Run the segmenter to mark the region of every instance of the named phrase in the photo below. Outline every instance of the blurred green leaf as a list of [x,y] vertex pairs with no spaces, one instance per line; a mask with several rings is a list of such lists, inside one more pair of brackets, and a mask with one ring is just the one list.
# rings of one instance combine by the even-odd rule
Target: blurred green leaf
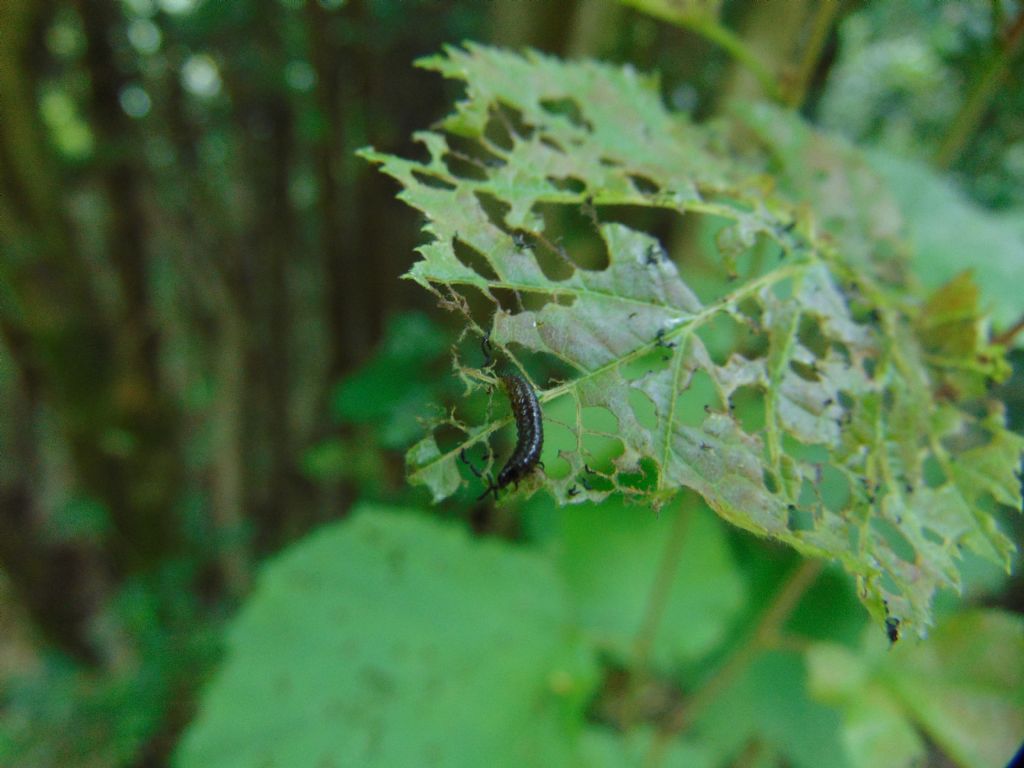
[[584,703],[594,683],[593,660],[570,623],[565,590],[555,570],[542,558],[499,542],[472,542],[463,531],[407,512],[362,506],[349,520],[324,528],[271,563],[230,634],[228,659],[204,697],[200,713],[179,747],[175,763],[183,768],[346,765],[393,766],[565,765],[576,748]]
[[[584,734],[581,747],[582,764],[590,768],[645,768],[652,764],[649,757],[653,743],[657,737],[656,730],[649,728],[635,728],[625,734],[598,727],[589,727]],[[684,739],[675,739],[657,764],[661,768],[712,768],[719,764],[714,761],[710,750],[703,746]]]
[[761,744],[762,748],[785,755],[788,763],[796,768],[840,768],[848,765],[841,743],[841,720],[836,712],[811,699],[808,694],[806,676],[799,655],[787,652],[770,652],[761,655],[698,716],[690,731],[691,735],[714,750],[717,765],[733,764],[741,753],[752,744]]
[[1024,234],[1017,223],[1024,215],[1021,211],[1001,215],[987,211],[971,201],[946,177],[928,168],[925,164],[877,150],[866,154],[871,166],[885,178],[906,218],[913,247],[915,275],[928,288],[939,288],[968,267],[982,292],[982,310],[990,310],[994,321],[1004,328],[1019,319],[1024,309],[1021,300],[1021,287],[1024,283]]
[[449,343],[446,336],[434,321],[420,313],[404,313],[393,317],[374,356],[357,371],[340,382],[335,389],[332,404],[333,415],[342,423],[376,424],[381,442],[385,448],[405,448],[423,431],[418,420],[430,414],[450,378],[437,376],[438,365]]
[[743,579],[732,557],[721,523],[703,504],[691,503],[685,510],[677,503],[655,515],[650,509],[625,503],[615,496],[598,505],[585,503],[557,511],[559,530],[557,555],[583,624],[599,643],[626,660],[632,659],[638,629],[643,625],[648,602],[663,554],[677,524],[683,525],[683,545],[651,653],[654,665],[668,669],[706,653],[723,639],[744,599]]
[[302,456],[302,469],[308,477],[318,480],[337,481],[342,480],[350,482],[364,495],[372,495],[379,492],[387,482],[388,472],[384,456],[368,428],[360,427],[353,436],[326,439],[310,447]]
[[954,615],[941,622],[928,642],[903,643],[890,650],[876,632],[868,633],[859,652],[830,644],[817,644],[808,651],[810,686],[815,697],[842,709],[844,742],[854,766],[916,766],[925,752],[924,740],[916,733],[918,728],[960,766],[978,768],[1008,764],[1019,744],[1024,728],[1024,618],[999,611],[980,610]]
[[[812,695],[817,699],[839,709],[843,716],[842,742],[852,768],[909,768],[920,763],[925,753],[925,744],[888,692],[872,679],[872,661],[842,646],[818,643],[808,651],[809,684]],[[872,648],[883,648],[885,641],[873,631],[871,641]]]
[[67,541],[81,541],[90,540],[99,541],[112,530],[109,510],[103,503],[94,498],[82,496],[74,496],[58,507],[53,516],[47,521],[50,533],[54,540]]
[[882,680],[920,728],[961,766],[978,767],[1007,764],[1019,745],[1024,729],[1024,616],[993,610],[977,610],[953,616],[939,626],[928,643],[895,649],[882,668]]

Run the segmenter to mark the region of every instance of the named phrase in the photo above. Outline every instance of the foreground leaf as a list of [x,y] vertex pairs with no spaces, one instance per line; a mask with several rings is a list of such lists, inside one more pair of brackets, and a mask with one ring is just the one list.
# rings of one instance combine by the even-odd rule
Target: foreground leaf
[[569,625],[564,589],[551,566],[538,556],[517,552],[505,544],[471,542],[463,531],[407,513],[362,508],[350,521],[326,527],[272,563],[230,633],[228,660],[206,694],[199,716],[187,733],[175,757],[178,766],[277,768],[332,765],[388,766],[497,764],[546,766],[568,764],[581,725],[579,714],[591,683],[591,660]]

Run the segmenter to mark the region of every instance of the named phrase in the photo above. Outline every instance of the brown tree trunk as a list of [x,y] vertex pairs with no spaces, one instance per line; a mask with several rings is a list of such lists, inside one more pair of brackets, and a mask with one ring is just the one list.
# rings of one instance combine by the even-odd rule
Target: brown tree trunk
[[65,651],[87,662],[97,659],[87,635],[87,621],[105,594],[98,550],[84,543],[56,543],[46,534],[47,512],[35,507],[29,482],[39,470],[33,425],[43,399],[49,401],[69,444],[81,443],[94,429],[96,414],[106,413],[101,395],[109,349],[96,309],[89,277],[75,257],[62,204],[62,182],[44,144],[28,62],[33,30],[42,23],[45,8],[25,0],[8,0],[0,5],[0,172],[0,283],[4,298],[0,305],[0,327],[4,344],[0,354],[7,354],[18,369],[22,403],[9,416],[20,416],[21,444],[8,455],[23,473],[21,479],[0,487],[0,563],[16,588],[27,611],[47,639]]
[[[134,126],[121,108],[119,96],[130,80],[117,61],[111,39],[123,34],[124,19],[113,0],[81,0],[80,9],[87,41],[85,60],[91,79],[91,117],[98,145],[94,173],[101,180],[109,214],[106,242],[109,261],[118,280],[119,298],[112,335],[114,347],[111,396],[112,426],[127,434],[122,452],[94,469],[102,478],[118,530],[126,546],[115,545],[115,561],[128,570],[150,567],[161,555],[176,549],[180,543],[180,530],[172,506],[180,481],[175,409],[163,391],[158,364],[159,343],[148,281],[146,217],[143,204],[145,185],[139,170],[145,166],[139,153],[140,142]],[[78,449],[93,455],[101,451],[100,444],[91,441]]]

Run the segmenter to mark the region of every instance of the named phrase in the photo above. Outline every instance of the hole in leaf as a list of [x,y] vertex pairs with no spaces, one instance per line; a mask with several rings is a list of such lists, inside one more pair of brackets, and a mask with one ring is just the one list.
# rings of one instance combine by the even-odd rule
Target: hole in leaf
[[534,135],[534,128],[525,121],[521,112],[507,105],[503,105],[491,109],[490,117],[484,136],[490,141],[505,150],[512,150],[516,138],[528,139]]
[[494,299],[498,304],[498,308],[506,313],[514,315],[520,313],[523,309],[522,302],[514,290],[506,288],[491,286],[490,292]]
[[540,143],[545,146],[559,153],[563,153],[564,149],[555,139],[548,135],[542,135],[540,138]]
[[457,259],[465,266],[488,281],[494,281],[498,280],[498,276],[486,258],[481,253],[458,238],[453,238],[452,243],[453,251]]
[[543,389],[547,389],[572,378],[576,373],[575,369],[568,363],[553,353],[534,350],[523,350],[520,355],[517,348],[517,359],[523,366],[531,378],[535,382]]
[[515,236],[522,251],[531,253],[546,278],[554,282],[558,282],[568,279],[574,273],[575,269],[563,247],[550,242],[547,237],[525,232],[517,232]]
[[758,385],[748,385],[739,388],[733,392],[730,399],[732,413],[744,431],[749,434],[757,434],[763,431],[765,423],[765,413],[763,393]]
[[788,434],[783,434],[783,449],[787,455],[806,463],[822,466],[830,462],[830,455],[827,447],[819,443],[807,444],[801,442]]
[[821,325],[814,317],[804,314],[800,319],[798,326],[797,337],[801,344],[811,352],[816,358],[824,358],[828,351],[829,341],[822,333]]
[[[496,308],[500,309],[500,305],[490,292],[489,286],[480,286],[468,284],[459,286],[459,292],[461,299],[457,300],[455,308],[450,304],[446,304],[447,299],[439,301],[439,305],[448,310],[468,309],[471,316],[489,317]],[[476,347],[479,351],[479,341]]]
[[617,476],[617,481],[621,487],[633,490],[651,490],[656,487],[658,475],[656,464],[651,458],[645,456],[633,471],[620,471]]
[[588,131],[592,131],[592,125],[584,117],[579,107],[575,101],[567,98],[561,99],[549,99],[541,100],[540,104],[543,109],[550,114],[560,116],[565,118],[577,128]]
[[670,365],[671,359],[671,350],[656,348],[645,353],[636,359],[632,360],[620,367],[620,374],[628,381],[636,381],[658,371],[662,371]]
[[817,506],[820,501],[817,490],[811,481],[804,479],[801,484],[800,494],[797,500],[797,505],[804,508],[811,508]]
[[584,432],[582,436],[582,454],[589,465],[595,472],[609,474],[613,472],[614,461],[623,455],[625,448],[621,440],[616,437],[604,435],[599,435],[588,432]]
[[649,234],[661,243],[671,243],[674,229],[680,218],[679,213],[666,209],[647,206],[625,205],[601,205],[597,207],[599,219],[603,223],[618,223],[626,226],[633,230]]
[[581,422],[585,430],[594,433],[602,433],[606,435],[613,436],[619,434],[619,427],[618,420],[613,413],[606,408],[590,406],[581,409]]
[[700,332],[701,337],[713,361],[719,365],[724,365],[738,345],[739,341],[747,336],[747,328],[728,313],[718,313],[708,322],[704,325]]
[[450,191],[457,189],[455,185],[447,181],[432,175],[413,169],[412,174],[416,180],[425,186],[435,189]]
[[757,300],[748,296],[741,301],[738,305],[738,310],[741,314],[750,319],[753,326],[757,328],[761,328],[763,324],[763,308]]
[[923,467],[923,478],[926,485],[930,488],[937,488],[943,485],[946,481],[945,474],[939,462],[932,453],[929,453],[924,462]]
[[[485,357],[483,353],[481,338],[473,334],[468,334],[461,339],[457,349],[457,356],[461,365],[469,368],[482,369],[485,361]],[[498,351],[496,350],[491,354],[493,355]]]
[[945,544],[945,540],[943,536],[932,529],[927,527],[922,529],[923,536],[930,542],[940,546]]
[[766,357],[769,350],[769,335],[756,332],[753,328],[747,327],[747,336],[740,341],[738,352],[745,358],[749,360],[753,360]]
[[556,258],[568,260],[569,265],[588,270],[603,270],[609,265],[604,241],[594,227],[581,206],[551,203],[542,203],[534,206],[533,211],[544,220],[544,236],[548,249],[557,254]]
[[660,186],[652,180],[644,176],[630,174],[628,177],[635,188],[640,193],[646,195],[654,195],[660,191]]
[[891,596],[900,594],[902,591],[896,583],[889,572],[883,570],[881,581],[881,590]]
[[488,169],[482,161],[476,161],[469,156],[457,155],[449,153],[444,156],[445,164],[452,175],[458,178],[479,181],[486,181],[489,177]]
[[466,436],[464,431],[455,427],[450,424],[444,423],[437,426],[434,431],[434,438],[441,453],[447,453],[456,449],[465,440]]
[[791,504],[788,508],[787,523],[787,527],[794,532],[800,532],[813,530],[815,526],[815,521],[813,513],[807,510]]
[[541,458],[545,465],[545,471],[551,478],[562,478],[569,474],[572,465],[560,455],[571,453],[576,450],[576,441],[574,433],[564,424],[558,421],[544,418],[544,444]]
[[852,365],[852,359],[849,348],[844,343],[832,340],[831,343],[831,348],[836,355],[846,367]]
[[562,294],[558,294],[552,297],[552,302],[564,307],[571,307],[575,302],[577,297],[573,295],[564,293]]
[[860,527],[855,525],[847,526],[847,534],[848,544],[851,552],[859,552],[860,542]]
[[612,469],[611,462],[600,458],[591,456],[588,461],[590,468],[595,471],[589,473],[585,472],[579,475],[580,484],[589,490],[605,493],[615,489],[615,484],[612,477],[608,476]]
[[819,382],[821,379],[820,375],[814,366],[797,360],[791,360],[789,367],[794,373],[801,378],[809,382]]
[[720,406],[717,391],[710,376],[703,369],[694,372],[687,388],[677,396],[674,414],[675,423],[694,427],[702,425],[708,412]]
[[493,225],[503,230],[507,231],[506,218],[511,209],[510,205],[491,194],[482,192],[475,192],[474,194],[478,201],[479,205]]
[[587,188],[585,183],[577,177],[558,177],[548,176],[547,181],[554,187],[560,191],[576,194],[582,194]]
[[617,159],[605,156],[599,157],[599,163],[603,166],[609,168],[619,168],[623,166],[623,163]]
[[454,155],[463,157],[477,165],[495,169],[503,167],[507,163],[504,159],[490,152],[487,148],[474,138],[473,139],[449,133],[445,135],[449,151],[446,156]]
[[821,478],[819,488],[821,498],[827,509],[833,512],[838,512],[846,508],[851,500],[851,491],[847,477],[840,471],[830,464],[822,464]]
[[639,424],[645,428],[653,430],[657,425],[657,418],[656,407],[654,403],[647,394],[631,386],[628,392],[628,401]]
[[913,547],[900,530],[888,520],[877,516],[872,516],[870,525],[873,531],[880,536],[894,553],[902,560],[911,563],[915,561],[915,552]]

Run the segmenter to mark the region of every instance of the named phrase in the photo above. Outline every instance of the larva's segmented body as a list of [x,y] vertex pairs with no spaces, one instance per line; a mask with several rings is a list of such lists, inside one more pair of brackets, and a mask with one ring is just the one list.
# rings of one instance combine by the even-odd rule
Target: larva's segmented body
[[494,486],[495,491],[517,482],[527,475],[538,465],[543,445],[543,434],[542,411],[535,392],[529,382],[517,373],[499,377],[508,394],[517,429],[517,442],[513,453],[500,471]]
[[[492,492],[497,499],[499,490],[511,484],[516,484],[538,466],[544,467],[540,460],[543,443],[543,428],[542,411],[535,391],[527,379],[515,372],[497,376],[508,394],[517,429],[517,443],[512,454],[500,471],[496,481],[491,477],[486,478],[489,486],[478,499],[482,499]],[[481,345],[485,361],[484,368],[491,368],[495,365],[491,353],[489,335],[484,335]],[[484,473],[472,466],[463,449],[459,457],[477,477],[484,478]]]

